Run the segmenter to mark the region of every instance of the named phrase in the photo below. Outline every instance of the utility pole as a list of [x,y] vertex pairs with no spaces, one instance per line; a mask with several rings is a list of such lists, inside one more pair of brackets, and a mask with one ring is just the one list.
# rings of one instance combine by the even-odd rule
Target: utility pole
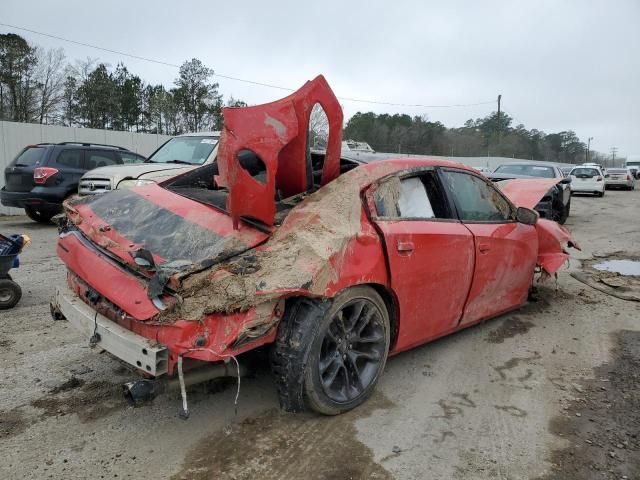
[[498,146],[500,145],[501,137],[501,123],[500,119],[501,115],[501,94],[499,94],[497,100],[497,107],[498,105],[497,113],[498,129],[498,133],[497,140]]
[[590,143],[593,138],[594,137],[589,137],[588,139],[588,143],[586,155],[586,162],[584,163],[589,163],[590,159],[589,161],[590,147]]
[[617,152],[617,146],[616,148],[615,146],[611,148],[612,160],[612,167],[615,167],[615,156]]

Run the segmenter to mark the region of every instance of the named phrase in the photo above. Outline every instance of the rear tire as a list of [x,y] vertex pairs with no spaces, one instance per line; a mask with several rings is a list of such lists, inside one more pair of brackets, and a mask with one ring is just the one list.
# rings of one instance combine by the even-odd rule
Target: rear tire
[[327,415],[336,415],[352,409],[362,404],[370,397],[385,366],[390,343],[390,326],[388,313],[384,302],[374,289],[364,286],[358,286],[345,291],[330,301],[319,301],[305,298],[296,300],[289,306],[279,327],[276,341],[271,352],[271,364],[279,394],[281,407],[287,411],[296,412],[310,410]]
[[0,281],[0,309],[8,309],[14,307],[18,302],[21,298],[22,294],[21,287],[16,283],[9,278],[2,278]]
[[39,210],[32,207],[25,207],[25,212],[28,217],[34,221],[39,223],[46,224],[50,223],[51,219],[54,215],[54,213],[46,210]]

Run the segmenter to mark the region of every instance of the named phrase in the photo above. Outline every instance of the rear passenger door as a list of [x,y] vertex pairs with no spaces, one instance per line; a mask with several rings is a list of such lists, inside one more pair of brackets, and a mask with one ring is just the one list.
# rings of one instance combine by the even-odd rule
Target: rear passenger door
[[84,173],[84,150],[80,148],[65,148],[60,150],[55,158],[55,167],[61,173],[53,177],[60,187],[64,186],[69,191],[75,191],[80,178]]
[[413,173],[403,177],[393,176],[387,178],[370,189],[368,194],[369,202],[375,209],[374,221],[384,238],[390,270],[390,284],[399,301],[400,327],[395,350],[400,351],[445,334],[457,327],[471,285],[474,263],[474,247],[472,233],[454,216],[435,169],[430,169],[417,174]]
[[461,326],[480,321],[511,309],[525,302],[532,282],[537,255],[538,237],[534,226],[522,224],[515,220],[515,207],[488,181],[465,170],[443,169],[442,176],[449,193],[454,201],[458,217],[469,231],[474,235],[475,265],[472,285],[464,310]]
[[116,157],[116,153],[111,150],[87,150],[85,154],[85,159],[84,170],[87,171],[92,170],[96,168],[121,164],[122,162],[120,158]]

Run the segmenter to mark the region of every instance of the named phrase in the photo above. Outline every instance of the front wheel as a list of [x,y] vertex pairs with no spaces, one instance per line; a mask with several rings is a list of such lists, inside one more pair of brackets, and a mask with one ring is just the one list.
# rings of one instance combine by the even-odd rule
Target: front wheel
[[279,327],[277,338],[272,351],[272,367],[279,393],[281,406],[286,410],[297,412],[309,409],[327,415],[337,415],[359,406],[369,398],[385,366],[390,344],[390,323],[385,303],[374,289],[364,286],[358,286],[345,291],[330,301],[319,301],[308,299],[299,299],[289,306]]
[[0,309],[8,309],[13,307],[17,304],[20,299],[22,295],[21,287],[19,285],[9,278],[2,278],[0,281]]

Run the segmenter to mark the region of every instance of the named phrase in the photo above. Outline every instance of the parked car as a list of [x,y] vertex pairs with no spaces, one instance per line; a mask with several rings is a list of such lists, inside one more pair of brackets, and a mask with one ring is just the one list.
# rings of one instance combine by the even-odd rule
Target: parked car
[[32,220],[42,223],[48,223],[52,216],[62,211],[62,202],[77,191],[79,180],[85,172],[101,166],[130,164],[143,162],[145,157],[121,147],[89,143],[64,142],[55,144],[45,143],[26,146],[5,169],[5,185],[0,192],[0,200],[3,206],[24,208],[26,213]]
[[501,186],[503,182],[514,179],[533,178],[553,178],[557,179],[557,183],[551,187],[534,208],[539,213],[541,218],[551,219],[561,224],[565,223],[570,214],[571,202],[571,192],[570,187],[571,179],[563,174],[560,168],[555,165],[530,162],[511,162],[498,166],[494,172],[486,174],[487,177]]
[[600,197],[604,196],[605,190],[604,174],[600,168],[596,166],[577,166],[570,172],[571,182],[571,193],[592,193]]
[[142,164],[122,166],[108,166],[94,169],[84,174],[79,183],[78,191],[79,195],[87,195],[103,193],[113,190],[133,187],[162,181],[200,166],[214,162],[216,155],[220,132],[202,132],[181,135],[170,139],[161,146],[147,159]]
[[636,181],[635,177],[630,169],[626,168],[609,168],[605,174],[605,188],[611,189],[612,188],[620,188],[630,190],[634,190]]
[[[333,416],[362,404],[370,396],[384,368],[387,357],[524,305],[538,268],[543,279],[555,273],[569,257],[563,248],[575,244],[567,230],[530,209],[556,179],[527,179],[529,187],[508,197],[472,168],[440,159],[397,159],[362,163],[340,158],[342,112],[338,101],[322,76],[285,99],[264,105],[224,110],[224,126],[217,161],[163,182],[78,199],[66,205],[67,223],[61,223],[58,253],[67,268],[67,285],[59,287],[51,307],[55,317],[66,317],[88,340],[143,372],[148,378],[129,383],[124,390],[131,400],[149,398],[168,384],[161,379],[176,375],[181,386],[215,377],[242,374],[243,354],[267,345],[282,407],[291,411],[312,410]],[[326,152],[310,154],[307,138],[310,111],[319,100],[326,111],[330,131]],[[182,387],[183,406],[188,398]]]

